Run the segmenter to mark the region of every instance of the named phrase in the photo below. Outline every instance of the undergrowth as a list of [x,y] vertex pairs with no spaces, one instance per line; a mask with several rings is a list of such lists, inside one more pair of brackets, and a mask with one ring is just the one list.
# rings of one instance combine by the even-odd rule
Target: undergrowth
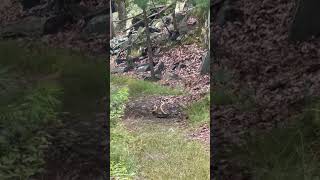
[[135,162],[133,158],[130,153],[129,147],[131,143],[132,143],[134,139],[132,135],[130,135],[120,121],[123,115],[126,102],[127,102],[129,94],[128,93],[128,88],[125,86],[120,87],[116,87],[112,84],[111,89],[110,112],[110,119],[111,131],[110,135],[111,139],[110,146],[110,167],[111,171],[110,173],[111,177],[117,178],[128,179],[134,177],[135,173]]
[[116,85],[127,85],[129,89],[129,93],[131,97],[136,97],[150,95],[179,95],[183,93],[181,92],[183,91],[164,86],[162,86],[153,82],[144,81],[122,76],[118,76],[114,75],[112,76],[111,77],[111,82],[115,84]]
[[69,112],[76,109],[79,114],[94,109],[89,107],[96,103],[105,92],[107,74],[104,70],[104,62],[96,59],[92,59],[75,52],[59,49],[53,49],[38,43],[28,42],[4,41],[0,43],[0,179],[28,179],[43,172],[45,165],[45,153],[50,143],[51,138],[48,129],[61,125],[60,116],[60,111]]
[[248,138],[247,143],[242,147],[240,152],[236,150],[232,152],[240,155],[237,157],[247,164],[243,166],[248,167],[253,178],[259,180],[285,180],[289,179],[296,180],[313,180],[320,179],[320,153],[319,155],[320,145],[319,143],[320,139],[320,102],[318,101],[309,105],[301,115],[295,120],[294,124],[284,128],[277,128],[267,133],[260,133],[253,137]]
[[[59,98],[62,94],[62,92],[60,88],[56,86],[51,86],[39,84],[36,87],[23,90],[22,92],[15,94],[9,93],[2,93],[0,99],[10,96],[17,96],[14,98],[7,98],[6,104],[1,104],[0,109],[0,179],[27,179],[32,176],[43,171],[44,159],[45,158],[44,153],[49,144],[48,137],[49,134],[45,131],[47,126],[58,121],[57,111],[61,105]],[[6,85],[3,80],[2,78],[0,84]],[[5,89],[10,89],[10,84],[9,86],[4,88]],[[11,78],[12,83],[16,81]]]

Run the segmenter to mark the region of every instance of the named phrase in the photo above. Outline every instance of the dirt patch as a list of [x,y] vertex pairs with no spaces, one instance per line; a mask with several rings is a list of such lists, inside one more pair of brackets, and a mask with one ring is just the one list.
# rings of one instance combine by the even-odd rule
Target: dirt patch
[[196,131],[191,134],[190,135],[191,138],[197,140],[201,141],[202,142],[206,145],[207,148],[209,148],[210,144],[210,129],[208,124],[206,124],[201,126],[196,130]]

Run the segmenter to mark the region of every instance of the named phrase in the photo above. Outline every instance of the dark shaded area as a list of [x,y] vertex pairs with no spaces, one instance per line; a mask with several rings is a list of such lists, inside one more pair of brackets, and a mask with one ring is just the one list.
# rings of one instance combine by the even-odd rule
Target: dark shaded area
[[320,24],[319,20],[320,14],[319,8],[320,10],[320,2],[316,0],[302,0],[300,1],[296,1],[300,3],[296,5],[297,10],[292,26],[290,30],[290,34],[289,39],[293,41],[300,41],[305,40],[312,37],[312,36],[316,36],[320,35]]
[[[60,99],[63,103],[62,110],[58,112],[61,123],[51,124],[42,130],[51,135],[47,138],[51,144],[46,152],[44,171],[31,178],[34,179],[77,179],[81,180],[96,179],[107,179],[109,172],[107,168],[109,151],[109,129],[107,121],[109,114],[107,110],[109,99],[105,97],[109,93],[108,89],[109,79],[108,75],[109,63],[105,64],[105,59],[108,59],[109,47],[108,43],[109,25],[109,2],[99,0],[94,3],[87,1],[80,5],[80,0],[41,0],[22,0],[22,10],[17,2],[0,15],[9,15],[15,18],[0,18],[0,41],[17,40],[17,45],[1,46],[5,56],[0,57],[0,62],[15,67],[18,63],[18,68],[29,73],[34,72],[38,73],[23,76],[24,83],[53,83],[63,88],[64,96]],[[52,66],[56,61],[60,62]]]
[[[317,14],[316,10],[319,6],[317,1],[300,1],[307,4],[300,6],[297,15],[295,14],[297,6],[293,0],[256,2],[247,0],[229,2],[223,0],[211,3],[212,8],[219,10],[213,12],[213,22],[211,26],[212,59],[211,70],[212,79],[211,83],[212,91],[211,122],[212,162],[213,177],[218,180],[244,180],[253,179],[254,170],[248,168],[249,161],[236,159],[237,151],[242,145],[246,144],[248,139],[257,137],[261,134],[275,129],[289,126],[296,117],[302,113],[308,98],[319,97],[320,82],[319,55],[318,50],[320,46],[318,38],[311,39],[306,38],[317,34],[318,28],[316,21]],[[229,11],[223,9],[235,9],[243,14],[240,20],[235,21],[231,18],[227,18]],[[306,41],[298,43],[290,43],[290,38]]]
[[24,10],[29,9],[35,6],[40,4],[40,0],[22,0],[21,3],[23,7]]

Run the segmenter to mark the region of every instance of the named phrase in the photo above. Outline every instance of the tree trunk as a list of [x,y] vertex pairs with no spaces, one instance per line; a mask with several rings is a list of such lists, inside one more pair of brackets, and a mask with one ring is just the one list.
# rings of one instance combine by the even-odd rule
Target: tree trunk
[[178,28],[177,23],[175,11],[176,6],[176,2],[175,0],[173,7],[174,5],[174,10],[172,15],[173,19],[173,24],[175,33],[176,32],[178,32]]
[[111,10],[112,9],[112,5],[110,0],[110,28],[109,26],[110,30],[110,41],[115,35],[113,23],[113,18],[112,14],[113,14]]
[[125,29],[126,27],[126,23],[127,21],[125,20],[127,17],[126,11],[125,0],[119,0],[117,1],[118,5],[118,16],[120,21],[123,20],[123,21],[119,23],[119,29]]
[[145,29],[146,34],[147,44],[148,52],[148,56],[149,62],[151,69],[151,79],[155,79],[154,67],[153,62],[153,57],[152,53],[151,44],[150,35],[149,24],[147,16],[147,13],[145,9],[144,8],[143,12],[145,24],[146,30]]

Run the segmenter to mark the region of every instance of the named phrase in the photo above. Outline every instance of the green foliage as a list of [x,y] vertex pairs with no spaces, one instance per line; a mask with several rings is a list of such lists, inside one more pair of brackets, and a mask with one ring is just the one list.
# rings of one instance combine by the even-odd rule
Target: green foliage
[[[25,73],[32,74],[38,74],[52,72],[55,70],[54,64],[55,64],[58,58],[58,52],[53,52],[46,48],[35,44],[31,44],[27,42],[22,42],[18,43],[15,41],[5,41],[0,43],[0,50],[1,64],[4,65],[11,66],[16,69]],[[42,52],[41,55],[39,55],[39,52]]]
[[[73,108],[82,113],[90,107],[97,103],[98,97],[105,95],[106,79],[108,75],[105,71],[105,65],[103,61],[89,58],[78,53],[59,49],[53,49],[38,43],[8,41],[4,41],[0,43],[0,148],[0,179],[27,179],[43,171],[44,165],[45,151],[50,144],[49,140],[48,129],[60,124],[58,116],[62,109],[68,112]],[[52,79],[43,79],[53,74],[59,74]]]
[[208,14],[210,6],[210,0],[192,0],[192,2],[195,7],[194,12],[198,17],[201,21],[203,24],[207,19],[209,14]]
[[40,85],[32,89],[25,90],[19,101],[15,101],[5,105],[0,105],[0,129],[1,127],[0,136],[0,179],[26,179],[33,175],[39,173],[43,170],[44,160],[44,153],[49,143],[47,140],[48,134],[44,131],[47,125],[57,120],[57,110],[61,104],[58,98],[61,94],[61,90],[57,87],[51,87]]
[[141,9],[146,10],[146,9],[148,5],[149,0],[134,0],[134,3],[138,5]]
[[115,177],[123,179],[127,178],[128,179],[133,179],[133,178],[136,174],[137,168],[137,164],[136,160],[133,156],[131,151],[130,146],[134,143],[135,139],[132,135],[128,133],[126,129],[120,124],[116,125],[118,126],[113,126],[111,129],[110,153],[110,159],[111,177]]
[[206,122],[204,123],[209,123],[210,119],[210,96],[208,95],[202,99],[197,102],[196,102],[190,106],[187,110],[188,115],[191,123],[196,124]]
[[111,124],[116,124],[118,120],[122,117],[124,112],[125,104],[127,102],[129,94],[128,92],[128,88],[126,87],[124,87],[119,89],[111,91],[110,109],[110,114]]
[[135,163],[131,155],[130,157],[129,145],[133,142],[133,138],[122,125],[119,121],[122,116],[123,116],[125,105],[127,101],[129,96],[127,87],[116,88],[113,84],[111,89],[110,112],[111,135],[110,150],[110,159],[111,177],[115,177],[124,179],[125,178],[130,178],[135,175],[135,171],[134,167]]

